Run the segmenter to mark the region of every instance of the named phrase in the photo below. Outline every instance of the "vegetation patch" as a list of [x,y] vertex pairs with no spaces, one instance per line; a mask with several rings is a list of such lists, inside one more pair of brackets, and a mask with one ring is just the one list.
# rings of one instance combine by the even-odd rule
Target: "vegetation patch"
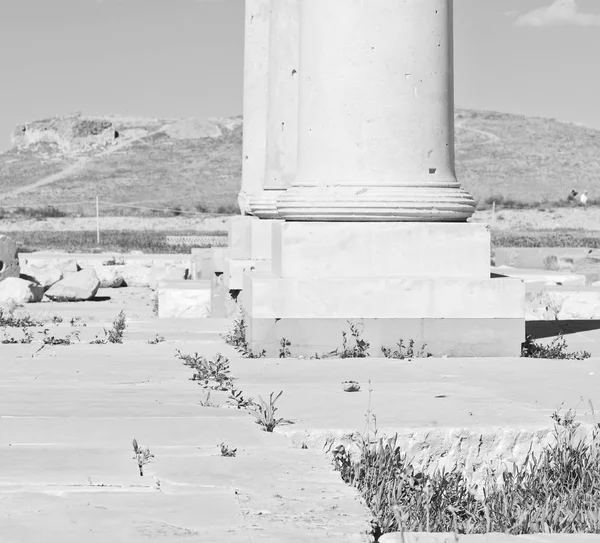
[[[75,253],[87,252],[92,253],[100,251],[125,253],[136,250],[151,254],[174,254],[189,253],[189,246],[181,245],[169,245],[166,241],[167,236],[196,236],[200,235],[209,237],[213,236],[222,237],[228,234],[222,231],[213,231],[201,232],[190,230],[177,231],[117,230],[101,230],[99,246],[96,231],[60,231],[38,230],[31,231],[0,232],[12,238],[17,244],[19,252],[56,251]],[[211,247],[208,243],[205,247]]]
[[527,336],[526,340],[522,345],[521,356],[530,358],[551,359],[576,360],[582,360],[590,358],[591,354],[586,351],[581,351],[569,352],[567,344],[562,334],[552,339],[552,342],[548,345],[535,341],[532,336]]
[[500,532],[514,535],[544,533],[600,533],[600,442],[597,425],[591,436],[584,438],[579,434],[574,412],[570,411],[564,416],[554,413],[553,441],[537,455],[529,452],[523,462],[498,472],[493,470],[477,486],[469,482],[463,469],[457,466],[448,471],[416,469],[398,445],[398,437],[377,439],[376,432],[356,437],[353,444],[359,450],[355,456],[342,444],[333,449],[334,464],[344,481],[359,490],[374,515],[374,534],[376,539],[387,532],[453,532],[457,534],[477,534]]

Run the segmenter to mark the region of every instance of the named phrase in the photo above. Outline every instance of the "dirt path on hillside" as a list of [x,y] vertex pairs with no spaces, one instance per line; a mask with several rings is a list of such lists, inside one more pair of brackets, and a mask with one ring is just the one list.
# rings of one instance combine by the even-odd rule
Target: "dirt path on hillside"
[[500,137],[490,132],[465,126],[465,120],[462,120],[455,123],[455,129],[459,129],[474,133],[484,137],[488,140],[482,143],[486,144],[494,143],[500,141]]
[[0,194],[0,201],[16,196],[20,194],[34,190],[40,187],[56,183],[82,170],[92,161],[112,154],[119,150],[129,147],[134,143],[150,136],[154,132],[148,132],[143,135],[135,137],[127,141],[113,145],[97,154],[92,156],[86,156],[78,159],[75,163],[56,173],[42,178],[35,182],[29,184]]

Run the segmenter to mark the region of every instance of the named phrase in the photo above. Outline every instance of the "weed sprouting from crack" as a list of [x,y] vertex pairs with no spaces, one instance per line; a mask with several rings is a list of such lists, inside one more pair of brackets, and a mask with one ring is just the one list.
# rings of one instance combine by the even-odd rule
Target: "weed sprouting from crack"
[[226,457],[236,457],[237,452],[237,448],[231,448],[226,444],[223,442],[219,445],[221,453],[221,456]]
[[276,418],[275,415],[278,409],[275,405],[277,401],[283,393],[281,390],[277,396],[273,397],[275,393],[271,391],[269,398],[269,403],[265,402],[259,395],[259,401],[254,403],[248,408],[248,412],[256,418],[256,423],[263,427],[266,432],[272,432],[279,425],[283,423],[291,423],[291,421],[281,418]]
[[123,344],[123,338],[127,325],[126,320],[126,316],[123,310],[121,310],[113,322],[111,329],[104,329],[104,338],[100,338],[97,336],[90,344],[105,344],[109,343],[116,344]]
[[5,328],[9,327],[16,328],[25,328],[38,327],[43,325],[44,323],[35,319],[29,315],[25,315],[21,317],[15,317],[12,311],[4,308],[0,308],[0,327]]
[[350,329],[350,333],[355,345],[351,345],[346,331],[342,331],[342,347],[321,355],[316,354],[310,358],[312,359],[329,358],[364,358],[369,357],[368,351],[371,344],[361,337],[365,326],[364,325],[360,330],[358,325],[351,322],[352,321],[347,321]]
[[291,352],[289,348],[291,346],[291,342],[285,338],[281,338],[280,343],[279,358],[291,358]]
[[203,407],[218,407],[218,404],[214,403],[211,399],[211,390],[209,389],[204,391],[203,397],[199,400],[199,404]]
[[579,360],[590,358],[591,354],[586,351],[567,352],[568,347],[562,333],[552,340],[551,344],[547,346],[535,341],[532,336],[527,336],[526,341],[522,344],[521,357],[548,359]]
[[154,338],[147,341],[148,344],[155,345],[160,343],[164,343],[166,340],[164,337],[157,334],[156,335]]
[[140,476],[144,475],[143,471],[143,467],[147,464],[151,462],[151,459],[155,457],[150,451],[149,447],[144,448],[139,446],[136,439],[134,438],[132,443],[133,445],[134,455],[133,459],[135,459],[138,465]]
[[431,353],[426,352],[426,343],[419,349],[415,349],[415,341],[411,338],[406,345],[401,338],[397,344],[397,350],[392,351],[392,349],[385,347],[381,347],[382,354],[387,358],[405,360],[403,359],[422,358],[427,358],[432,356]]
[[33,333],[28,330],[29,329],[25,327],[22,329],[23,335],[21,338],[15,338],[17,337],[7,335],[5,330],[4,332],[4,336],[2,340],[0,340],[0,344],[32,344],[34,337]]
[[247,340],[247,324],[246,324],[242,309],[241,308],[238,316],[234,321],[232,329],[224,336],[223,336],[226,343],[232,346],[245,358],[262,358],[266,357],[266,351],[264,350],[258,353],[253,353]]
[[230,390],[230,395],[228,399],[229,403],[233,405],[238,409],[247,409],[254,405],[254,402],[252,398],[245,398],[241,390],[237,390],[232,387]]
[[184,354],[178,349],[175,356],[183,361],[184,365],[192,368],[195,372],[190,380],[196,381],[205,388],[216,390],[227,391],[232,389],[233,379],[230,374],[229,359],[218,353],[212,361],[195,353],[192,355]]

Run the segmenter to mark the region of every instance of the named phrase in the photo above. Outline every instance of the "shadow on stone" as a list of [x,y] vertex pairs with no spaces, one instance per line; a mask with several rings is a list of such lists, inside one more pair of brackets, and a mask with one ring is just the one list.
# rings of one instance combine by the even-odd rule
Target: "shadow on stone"
[[539,339],[553,337],[560,334],[567,335],[582,332],[586,332],[600,329],[600,320],[556,320],[552,321],[526,321],[526,335],[530,336],[534,339]]

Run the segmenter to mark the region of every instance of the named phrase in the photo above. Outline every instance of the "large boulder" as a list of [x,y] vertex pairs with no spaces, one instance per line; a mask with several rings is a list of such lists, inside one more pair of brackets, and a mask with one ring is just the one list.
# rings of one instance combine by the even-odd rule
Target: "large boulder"
[[21,268],[21,278],[35,283],[41,286],[46,290],[63,278],[63,274],[58,268],[51,266],[32,266],[26,265]]
[[100,286],[100,281],[94,269],[90,268],[65,276],[62,280],[56,283],[46,292],[46,296],[52,300],[57,301],[82,301],[92,299],[96,294]]
[[42,300],[44,293],[43,287],[32,282],[16,277],[8,277],[0,282],[0,305],[7,305],[37,302]]
[[123,286],[124,280],[121,274],[115,265],[109,266],[101,266],[94,268],[97,275],[100,281],[100,288],[117,288]]
[[16,243],[10,238],[0,234],[0,281],[10,277],[19,278],[20,273],[20,269]]

